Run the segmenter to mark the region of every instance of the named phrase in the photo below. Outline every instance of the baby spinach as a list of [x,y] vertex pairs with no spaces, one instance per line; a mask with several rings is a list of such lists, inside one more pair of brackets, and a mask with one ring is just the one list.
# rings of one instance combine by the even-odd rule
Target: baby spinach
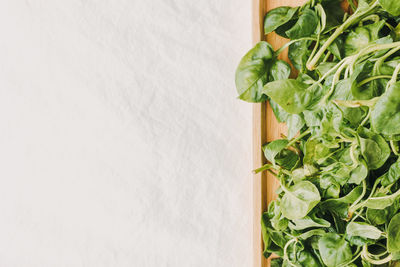
[[302,37],[306,37],[311,36],[314,32],[318,24],[319,19],[316,13],[311,9],[307,8],[302,11],[302,12],[294,26],[285,32],[287,36],[291,39],[298,39]]
[[370,170],[371,169],[377,169],[381,167],[386,161],[389,157],[391,152],[389,146],[383,137],[368,130],[364,128],[360,128],[358,131],[359,133],[359,137],[361,149],[361,152],[365,159]]
[[400,252],[400,214],[396,214],[391,220],[388,227],[388,237],[387,241],[388,251],[391,252]]
[[270,10],[265,17],[264,26],[265,35],[275,30],[279,27],[290,21],[297,11],[299,7],[291,7],[283,6]]
[[309,106],[315,102],[321,95],[320,88],[317,86],[309,86],[302,82],[292,79],[286,79],[284,80],[274,81],[266,84],[262,92],[268,96],[284,109],[287,112],[293,114],[298,114],[305,110]]
[[379,239],[382,233],[379,229],[374,226],[368,224],[364,222],[351,222],[347,225],[346,232],[346,233],[349,237],[354,236],[371,239]]
[[282,187],[285,193],[281,201],[282,210],[282,214],[287,218],[292,220],[304,218],[308,214],[310,210],[318,204],[320,200],[320,195],[318,190],[316,186],[312,183],[308,181],[302,181],[292,186],[287,188]]
[[399,103],[400,95],[400,82],[398,82],[393,85],[389,87],[387,91],[381,96],[371,112],[371,125],[373,130],[380,133],[387,135],[393,135],[400,134],[400,101]]
[[400,14],[400,5],[399,1],[395,0],[379,0],[380,5],[384,8],[383,9],[395,16],[399,16]]
[[348,242],[344,238],[339,235],[335,233],[328,233],[319,239],[318,246],[323,262],[326,266],[331,267],[336,267],[352,259],[352,253],[351,248]]
[[261,102],[266,100],[266,96],[262,92],[263,87],[269,79],[270,73],[270,65],[274,57],[274,53],[271,45],[266,42],[260,42],[243,57],[236,71],[236,86],[238,94],[240,99],[250,102]]
[[[267,163],[254,172],[269,171],[280,181],[277,197],[263,214],[261,223],[265,257],[275,254],[281,258],[271,261],[271,266],[338,266],[394,266],[400,262],[400,80],[400,0],[368,0],[348,1],[350,7],[346,12],[341,8],[339,0],[311,0],[299,7],[279,7],[271,10],[265,15],[264,30],[266,34],[273,32],[290,40],[282,47],[274,51],[265,40],[257,44],[241,59],[235,75],[236,88],[240,99],[255,103],[268,101],[278,122],[285,122],[288,128],[287,135],[262,146]],[[287,48],[290,62],[298,71],[292,74],[289,62],[281,61],[279,54]]]

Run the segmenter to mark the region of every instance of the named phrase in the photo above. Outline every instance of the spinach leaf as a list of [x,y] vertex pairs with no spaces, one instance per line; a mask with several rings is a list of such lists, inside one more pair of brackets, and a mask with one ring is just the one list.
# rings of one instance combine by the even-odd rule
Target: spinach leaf
[[[250,102],[262,102],[268,100],[278,122],[285,122],[289,131],[283,139],[273,141],[263,146],[264,155],[269,162],[256,172],[268,170],[274,174],[282,185],[276,190],[277,198],[269,204],[268,209],[262,216],[262,231],[266,257],[275,254],[282,258],[273,261],[274,266],[339,266],[393,266],[400,256],[400,81],[396,82],[400,77],[400,2],[396,0],[368,0],[348,1],[348,11],[341,9],[339,0],[318,0],[305,2],[301,7],[279,7],[270,11],[265,17],[264,30],[291,39],[290,43],[274,51],[267,42],[260,42],[243,57],[236,72],[236,86],[240,99]],[[299,72],[292,72],[289,64],[277,58],[288,47],[288,58]]]
[[387,186],[396,182],[400,177],[400,159],[398,159],[395,163],[391,165],[387,173],[383,177],[381,181],[381,183],[383,186]]
[[271,243],[271,241],[270,237],[268,233],[268,226],[270,225],[269,220],[268,214],[266,213],[265,212],[262,216],[261,224],[262,234],[264,245],[264,250],[263,254],[265,257],[269,257],[271,254],[272,253],[268,252],[268,248]]
[[279,139],[271,142],[266,145],[263,146],[264,156],[265,154],[266,159],[272,163],[273,165],[277,165],[275,163],[275,157],[284,149],[285,149],[288,143],[288,140],[284,139]]
[[290,65],[286,62],[281,60],[277,60],[272,63],[270,71],[272,81],[273,80],[281,80],[289,78],[291,71]]
[[400,252],[400,214],[396,214],[391,220],[388,227],[387,239],[387,243],[388,251],[391,252]]
[[328,233],[319,239],[318,245],[321,256],[324,263],[329,267],[336,267],[352,259],[352,253],[351,248],[348,242],[344,238],[339,235],[335,233]]
[[281,201],[282,210],[282,214],[287,218],[293,220],[302,218],[306,216],[312,208],[316,206],[320,200],[320,195],[317,187],[308,181],[302,181],[288,188],[284,189],[285,193]]
[[375,197],[369,197],[366,201],[364,206],[368,208],[375,209],[383,209],[390,206],[394,204],[397,198],[398,199],[400,196],[400,190],[396,191],[398,192],[392,194],[383,196]]
[[263,86],[269,81],[269,71],[271,62],[273,61],[274,53],[271,45],[266,42],[262,41],[255,45],[256,46],[252,49],[242,58],[236,71],[235,79],[237,91],[240,99],[249,102],[262,102],[266,100],[266,96],[262,94]]
[[388,12],[391,14],[395,16],[399,16],[400,14],[400,5],[399,1],[395,0],[379,0],[380,5]]
[[365,128],[359,128],[358,130],[361,148],[361,152],[365,160],[368,165],[369,169],[373,169],[372,170],[380,168],[386,161],[389,157],[391,152],[389,146],[381,135],[373,133],[373,132]]
[[323,219],[318,218],[314,216],[313,217],[309,216],[305,216],[305,217],[301,219],[297,219],[291,220],[293,221],[289,223],[289,227],[294,230],[302,230],[313,227],[329,227],[332,225],[329,223],[330,222]]
[[265,17],[264,24],[264,30],[265,34],[267,34],[275,30],[280,26],[281,26],[286,23],[294,16],[298,9],[297,7],[293,7],[283,6],[270,10]]
[[306,63],[311,53],[312,52],[308,49],[311,43],[311,41],[307,40],[301,40],[290,44],[288,54],[288,56],[290,60],[296,69],[304,71],[306,68]]
[[283,260],[280,258],[274,258],[272,259],[271,260],[270,267],[281,267],[283,263]]
[[311,36],[314,32],[318,24],[319,19],[315,11],[311,10],[313,9],[305,8],[297,21],[294,26],[285,32],[287,36],[291,39],[299,39],[299,38]]
[[282,107],[286,112],[293,114],[298,114],[305,110],[309,106],[316,103],[321,96],[322,92],[318,86],[308,86],[307,84],[291,79],[285,79],[287,80],[282,80],[270,82],[265,85],[263,92],[267,95],[274,101]]
[[393,85],[389,87],[387,91],[382,95],[374,107],[371,114],[371,123],[372,129],[378,133],[381,133],[387,135],[395,135],[400,134],[400,100],[400,82],[398,82]]
[[371,239],[375,239],[375,240],[380,238],[382,233],[379,229],[374,226],[361,222],[350,222],[347,226],[346,230],[346,234],[350,237],[354,236]]
[[352,55],[368,45],[372,42],[379,39],[379,32],[385,24],[385,20],[381,20],[381,21],[371,24],[365,26],[361,26],[356,28],[349,33],[346,38],[344,45],[345,55],[348,56]]

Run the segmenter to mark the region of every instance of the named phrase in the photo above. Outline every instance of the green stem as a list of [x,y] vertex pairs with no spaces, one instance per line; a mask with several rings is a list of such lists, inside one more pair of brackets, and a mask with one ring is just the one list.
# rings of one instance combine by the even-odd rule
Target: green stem
[[290,147],[291,146],[299,140],[310,133],[311,131],[312,130],[308,129],[297,137],[291,140],[286,146],[286,147]]
[[400,70],[400,64],[398,64],[395,69],[393,73],[391,78],[386,87],[386,89],[390,87],[391,86],[396,83],[398,74],[399,74]]
[[307,69],[312,70],[314,69],[318,62],[321,57],[327,49],[340,34],[341,34],[356,21],[361,17],[366,14],[367,14],[371,11],[378,5],[378,1],[375,1],[368,9],[361,13],[357,12],[357,11],[353,14],[339,27],[335,30],[335,31],[321,47],[314,57],[313,58],[307,65]]
[[297,265],[293,264],[290,260],[287,254],[287,250],[290,244],[294,242],[298,243],[297,242],[297,238],[296,238],[289,240],[285,245],[283,250],[284,254],[283,258],[292,266],[297,267]]
[[344,267],[349,265],[358,259],[361,255],[362,251],[360,251],[361,249],[361,247],[357,247],[357,249],[355,253],[353,254],[357,254],[356,256],[352,258],[353,259],[349,261],[341,264],[336,267]]
[[376,51],[394,48],[398,48],[400,45],[400,41],[397,41],[397,42],[385,44],[374,44],[370,45],[359,51],[356,55],[350,56],[351,60],[352,59],[350,64],[351,69],[354,69],[354,65],[360,57],[364,56],[368,54]]
[[363,80],[364,81],[362,81],[357,85],[358,87],[370,82],[377,79],[389,79],[393,76],[387,75],[376,75],[378,76],[373,76]]
[[390,50],[376,61],[373,68],[373,75],[379,74],[379,69],[380,67],[386,59],[387,58],[398,51],[399,49],[400,51],[400,45],[397,47],[395,47]]
[[292,40],[286,43],[281,47],[277,50],[275,51],[275,55],[278,55],[279,54],[293,43],[305,40],[309,40],[314,41],[316,40],[316,38],[306,37],[302,38],[300,38],[298,39]]
[[325,56],[322,62],[326,62],[329,58],[331,54],[331,53],[332,52],[328,51]]
[[381,19],[380,18],[378,15],[374,14],[373,14],[371,15],[370,15],[362,19],[361,22],[362,22],[366,21],[371,20],[375,22],[377,22]]
[[375,256],[373,255],[368,252],[368,246],[366,245],[363,246],[362,254],[362,258],[366,260],[368,262],[375,265],[381,265],[391,261],[393,257],[392,254],[389,254],[386,258],[378,260],[375,260],[369,256]]
[[358,163],[358,160],[356,159],[355,150],[357,146],[357,143],[354,142],[354,144],[353,142],[350,148],[350,157],[353,163],[354,164],[352,164],[354,168],[357,167]]
[[400,156],[399,151],[397,151],[396,145],[395,145],[393,140],[390,140],[390,146],[393,152],[396,156],[399,156],[399,154]]
[[[379,177],[375,182],[372,189],[370,194],[369,195],[368,199],[372,198],[372,197],[375,193],[377,186],[379,183],[381,179]],[[353,213],[359,209],[359,208],[363,208],[365,204],[368,201],[366,200],[358,204],[353,207],[351,212]],[[350,209],[349,212],[350,214]]]
[[360,126],[363,126],[368,120],[370,116],[372,111],[371,107],[368,107],[368,112],[366,116],[361,123]]
[[263,171],[268,170],[274,166],[271,164],[266,164],[261,167],[252,171],[254,172],[252,173],[256,174]]
[[346,65],[349,60],[349,58],[346,58],[338,68],[334,75],[332,82],[331,88],[321,101],[320,103],[323,105],[325,105],[327,101],[334,91],[335,85],[340,79],[340,75],[343,70],[346,66]]
[[361,194],[350,207],[348,212],[350,217],[352,217],[352,214],[358,209],[358,205],[357,204],[362,200],[366,193],[367,185],[365,179],[362,182],[363,189]]

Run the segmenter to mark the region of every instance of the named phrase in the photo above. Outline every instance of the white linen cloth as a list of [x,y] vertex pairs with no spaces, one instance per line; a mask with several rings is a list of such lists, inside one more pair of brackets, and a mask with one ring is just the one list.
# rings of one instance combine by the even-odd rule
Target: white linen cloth
[[0,20],[0,267],[91,267],[230,266],[244,267],[252,265],[251,105],[237,100],[234,85],[234,72],[239,59],[251,46],[251,1],[231,0],[205,0],[197,1],[175,0],[68,0],[61,1],[39,0],[1,1]]

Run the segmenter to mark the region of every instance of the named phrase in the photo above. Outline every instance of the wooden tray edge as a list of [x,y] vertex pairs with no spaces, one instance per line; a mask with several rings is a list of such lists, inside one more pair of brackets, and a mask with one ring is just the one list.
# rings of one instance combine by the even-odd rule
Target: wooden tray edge
[[[253,178],[253,207],[254,211],[253,218],[253,267],[267,267],[268,263],[263,254],[263,242],[261,232],[261,220],[262,212],[266,209],[267,189],[267,178],[264,172],[259,174],[255,174]],[[266,103],[253,104],[253,167],[255,169],[263,165],[265,161],[263,156],[261,146],[267,141],[266,112]],[[264,0],[253,0],[252,16],[253,18],[252,26],[253,30],[253,42],[254,44],[264,39],[263,28],[263,19],[265,12],[265,5]]]

